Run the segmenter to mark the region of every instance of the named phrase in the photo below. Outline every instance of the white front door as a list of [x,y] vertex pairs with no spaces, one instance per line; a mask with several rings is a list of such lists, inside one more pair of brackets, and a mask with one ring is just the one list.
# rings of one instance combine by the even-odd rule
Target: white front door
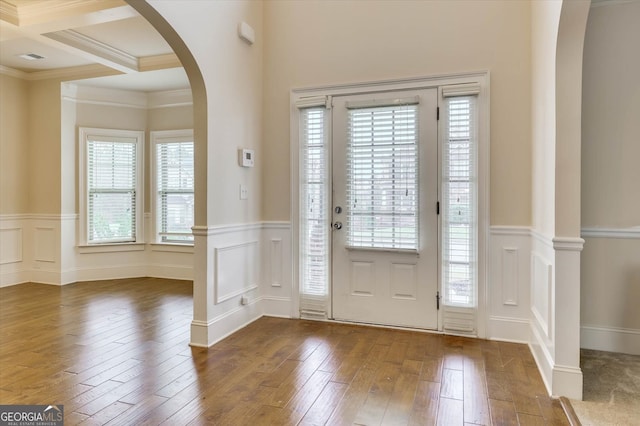
[[367,323],[430,329],[438,329],[436,299],[438,286],[438,217],[437,89],[424,89],[339,97],[333,98],[332,159],[333,204],[332,209],[332,313],[334,319]]

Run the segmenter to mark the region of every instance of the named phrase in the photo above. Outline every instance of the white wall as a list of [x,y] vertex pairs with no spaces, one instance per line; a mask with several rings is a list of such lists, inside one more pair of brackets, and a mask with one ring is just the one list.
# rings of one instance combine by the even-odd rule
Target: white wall
[[532,151],[533,171],[532,175],[533,185],[532,198],[533,228],[548,236],[554,235],[555,196],[555,124],[556,112],[555,95],[556,47],[561,6],[561,2],[531,2],[532,22],[532,62],[531,107]]
[[550,394],[582,399],[582,377],[579,346],[580,311],[578,297],[580,290],[580,253],[584,242],[579,236],[580,210],[580,112],[584,34],[590,1],[535,1],[530,3],[532,24],[532,87],[533,187],[532,196],[533,224],[531,246],[531,347]]
[[583,236],[586,241],[582,259],[581,317],[582,333],[581,345],[586,348],[640,354],[640,312],[636,306],[640,296],[640,189],[639,144],[640,118],[640,51],[637,44],[640,39],[640,2],[605,4],[591,9],[586,32],[583,75],[582,132],[582,220]]
[[[184,65],[193,87],[199,88],[194,92],[196,193],[194,276],[194,318],[191,329],[191,345],[208,346],[241,325],[261,315],[261,305],[256,303],[260,294],[243,278],[234,281],[235,290],[231,291],[220,270],[251,271],[263,261],[255,256],[254,242],[262,246],[253,224],[261,220],[261,186],[263,166],[268,159],[262,157],[263,25],[263,2],[249,1],[166,1],[150,0],[146,3],[132,2],[133,6],[157,28],[161,30]],[[238,167],[237,152],[239,148],[255,149],[256,163],[254,168]],[[246,22],[255,29],[255,43],[251,46],[238,37],[237,29],[240,22]],[[240,183],[248,187],[248,199],[242,201],[239,196]],[[242,308],[240,301],[243,293],[255,301]],[[218,294],[221,290],[230,297],[221,299]]]

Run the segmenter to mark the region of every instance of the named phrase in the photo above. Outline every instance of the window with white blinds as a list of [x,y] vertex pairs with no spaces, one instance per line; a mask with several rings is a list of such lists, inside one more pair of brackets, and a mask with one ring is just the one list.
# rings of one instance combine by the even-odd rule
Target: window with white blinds
[[478,279],[477,262],[478,215],[477,208],[477,145],[478,141],[477,122],[477,96],[448,96],[445,92],[445,134],[443,150],[442,204],[443,274],[444,304],[453,306],[470,307],[476,306],[477,281]]
[[326,302],[328,294],[329,270],[329,234],[330,224],[328,215],[329,191],[328,181],[327,110],[325,106],[315,106],[300,109],[300,179],[299,206],[300,210],[299,243],[300,260],[299,265],[301,300],[301,312],[303,316],[324,316],[326,311]]
[[154,165],[155,173],[155,219],[156,241],[163,243],[184,243],[189,244],[193,242],[192,228],[194,224],[194,152],[193,133],[190,129],[182,131],[174,131],[152,132],[151,137],[155,153]]
[[355,248],[418,250],[418,201],[419,193],[418,182],[419,178],[418,165],[418,106],[414,104],[370,107],[349,109],[348,121],[347,198],[349,205],[347,221],[347,246]]
[[82,198],[86,227],[84,232],[86,244],[123,243],[136,242],[140,240],[141,217],[140,205],[141,195],[140,178],[141,174],[142,138],[141,132],[81,128],[81,157],[85,163],[80,167],[84,172],[82,187],[84,191]]

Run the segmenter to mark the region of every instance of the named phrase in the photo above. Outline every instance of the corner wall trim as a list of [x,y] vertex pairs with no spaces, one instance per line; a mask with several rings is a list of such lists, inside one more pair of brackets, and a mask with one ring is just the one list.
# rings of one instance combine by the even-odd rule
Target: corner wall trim
[[554,237],[552,240],[554,249],[560,251],[582,251],[584,244],[585,240],[581,238],[565,237]]

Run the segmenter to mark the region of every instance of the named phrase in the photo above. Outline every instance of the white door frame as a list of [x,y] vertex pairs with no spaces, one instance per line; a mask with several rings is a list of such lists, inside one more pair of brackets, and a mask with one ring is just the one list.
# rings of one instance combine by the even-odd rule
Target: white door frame
[[[490,221],[489,200],[489,174],[490,135],[489,131],[490,115],[490,75],[488,71],[443,75],[427,77],[378,81],[352,84],[320,86],[309,88],[293,89],[290,94],[290,177],[291,223],[292,271],[291,318],[300,318],[299,261],[299,152],[299,110],[296,105],[307,98],[312,98],[321,96],[352,95],[381,92],[430,88],[438,88],[445,86],[474,83],[480,85],[480,94],[478,98],[479,121],[478,176],[478,278],[477,337],[486,337],[487,309],[489,301],[487,284],[488,274],[489,228]],[[438,326],[442,327],[442,309],[438,313]],[[439,147],[442,142],[441,137],[443,132],[439,128]],[[328,317],[333,317],[328,303]],[[441,289],[440,278],[437,287]],[[331,300],[330,292],[327,297]]]

